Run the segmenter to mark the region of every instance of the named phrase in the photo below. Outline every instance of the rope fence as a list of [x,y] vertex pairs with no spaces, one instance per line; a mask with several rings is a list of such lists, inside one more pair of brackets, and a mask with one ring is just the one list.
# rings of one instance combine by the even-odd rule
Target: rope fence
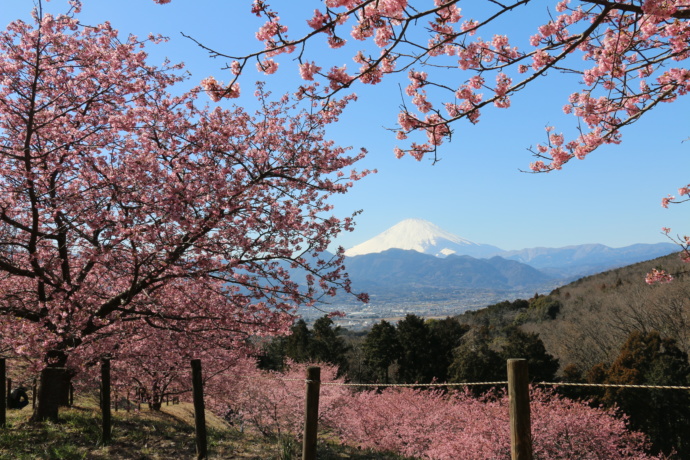
[[373,383],[327,382],[321,382],[321,385],[344,386],[369,387],[445,387],[468,386],[490,385],[489,386],[507,385],[509,381],[501,381],[497,382],[476,382],[454,383],[436,383],[414,384],[385,384]]
[[[453,387],[486,386],[503,386],[508,385],[509,381],[471,382],[449,383],[425,383],[403,384],[366,383],[336,382],[335,381],[327,382],[322,381],[319,385],[328,386],[371,387]],[[531,382],[532,385],[549,386],[593,387],[610,388],[652,389],[667,390],[690,390],[690,386],[650,385],[622,384],[606,384],[588,383],[566,382]],[[295,381],[302,381],[306,383],[311,383],[311,380],[291,378],[293,379],[273,378],[250,378],[250,380]]]
[[535,382],[533,384],[547,386],[568,386],[591,387],[614,388],[648,389],[690,390],[690,386],[679,386],[657,385],[646,385],[624,384],[606,384],[584,383],[551,382]]

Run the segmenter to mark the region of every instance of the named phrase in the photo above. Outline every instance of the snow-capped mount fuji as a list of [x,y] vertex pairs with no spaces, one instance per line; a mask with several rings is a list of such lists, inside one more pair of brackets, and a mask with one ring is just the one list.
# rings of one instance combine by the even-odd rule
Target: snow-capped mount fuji
[[349,257],[360,255],[382,252],[391,249],[413,250],[422,253],[441,257],[445,257],[452,254],[457,255],[467,255],[477,258],[487,258],[503,252],[500,248],[491,245],[475,243],[446,231],[434,224],[425,220],[413,218],[404,220],[375,237],[345,251],[345,255]]

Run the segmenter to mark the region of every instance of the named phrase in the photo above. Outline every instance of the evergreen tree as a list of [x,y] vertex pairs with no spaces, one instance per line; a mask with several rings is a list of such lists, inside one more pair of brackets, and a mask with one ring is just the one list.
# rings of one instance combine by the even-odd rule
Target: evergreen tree
[[[650,437],[655,452],[662,452],[668,456],[675,448],[679,458],[690,458],[690,439],[687,435],[690,430],[690,418],[687,411],[690,406],[690,396],[687,391],[617,388],[609,388],[605,392],[600,401],[610,406],[616,405],[628,416],[632,428],[646,433]],[[600,377],[605,376],[602,383],[620,384],[686,386],[690,370],[687,354],[678,349],[674,340],[661,337],[657,330],[647,333],[633,331],[621,349],[617,358],[610,367],[597,366]]]
[[286,352],[286,356],[297,362],[306,362],[310,360],[309,345],[311,338],[311,333],[308,329],[306,322],[302,319],[300,319],[291,327],[291,333],[287,338],[285,350]]
[[490,347],[492,339],[488,329],[484,327],[474,328],[463,337],[460,345],[454,351],[454,359],[449,369],[452,382],[464,382],[501,381],[506,379],[506,366],[504,361],[500,355]]
[[430,330],[424,319],[413,314],[407,314],[404,319],[397,323],[397,333],[401,351],[398,361],[399,369],[398,368],[399,381],[406,383],[429,383],[433,379],[432,370],[432,343]]
[[523,358],[528,360],[529,377],[533,381],[553,381],[556,373],[559,367],[558,359],[547,353],[544,345],[537,333],[527,333],[515,326],[511,326],[505,330],[506,335],[504,344],[500,352],[501,359],[505,362],[509,359],[516,358]]
[[347,371],[347,363],[346,354],[349,348],[342,337],[339,334],[341,330],[340,326],[334,326],[333,320],[325,315],[315,321],[310,334],[308,346],[307,345],[309,359],[312,361],[330,363],[338,366],[339,370],[339,375]]
[[274,337],[261,345],[260,352],[257,358],[257,364],[258,368],[264,370],[283,371],[285,363],[287,342],[287,337]]
[[399,357],[402,351],[397,332],[396,327],[383,319],[379,323],[375,324],[367,335],[362,345],[366,365],[371,368],[377,380],[385,383],[389,383],[389,368]]
[[431,354],[432,374],[434,378],[441,382],[446,382],[449,377],[449,368],[454,358],[453,350],[461,344],[462,337],[469,331],[470,327],[459,323],[455,318],[447,317],[448,318],[437,320],[435,319],[428,322],[431,338]]

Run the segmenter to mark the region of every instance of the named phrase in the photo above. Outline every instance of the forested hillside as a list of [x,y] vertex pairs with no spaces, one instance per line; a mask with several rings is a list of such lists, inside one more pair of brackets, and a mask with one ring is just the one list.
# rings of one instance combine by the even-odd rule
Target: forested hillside
[[[655,330],[665,337],[675,340],[682,351],[688,353],[690,348],[690,266],[682,262],[676,253],[660,258],[628,266],[583,278],[553,291],[548,298],[559,304],[558,311],[553,320],[546,323],[535,321],[523,325],[524,329],[538,333],[551,353],[558,357],[563,365],[574,364],[583,368],[588,368],[600,362],[613,363],[620,348],[634,330],[645,334]],[[644,281],[645,275],[654,268],[662,268],[674,275],[675,281],[667,284],[647,285]]]

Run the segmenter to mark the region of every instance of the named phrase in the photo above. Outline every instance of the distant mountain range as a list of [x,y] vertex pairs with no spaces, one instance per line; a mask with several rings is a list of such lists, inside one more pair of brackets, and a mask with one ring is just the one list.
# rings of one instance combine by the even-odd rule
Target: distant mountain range
[[487,244],[478,244],[443,230],[430,222],[419,219],[407,219],[371,239],[346,251],[346,267],[355,290],[369,293],[378,298],[385,298],[405,296],[413,292],[418,296],[425,293],[431,297],[444,293],[473,296],[475,291],[503,292],[507,298],[530,291],[547,291],[580,277],[670,254],[679,250],[673,243],[638,244],[621,248],[612,248],[598,244],[579,245],[560,248],[537,248],[509,251]]
[[612,248],[599,244],[591,244],[568,246],[560,248],[533,248],[514,251],[506,251],[500,254],[504,258],[525,263],[544,272],[557,277],[580,277],[664,256],[680,250],[678,245],[670,243],[657,243],[655,244],[639,244],[618,248]]

